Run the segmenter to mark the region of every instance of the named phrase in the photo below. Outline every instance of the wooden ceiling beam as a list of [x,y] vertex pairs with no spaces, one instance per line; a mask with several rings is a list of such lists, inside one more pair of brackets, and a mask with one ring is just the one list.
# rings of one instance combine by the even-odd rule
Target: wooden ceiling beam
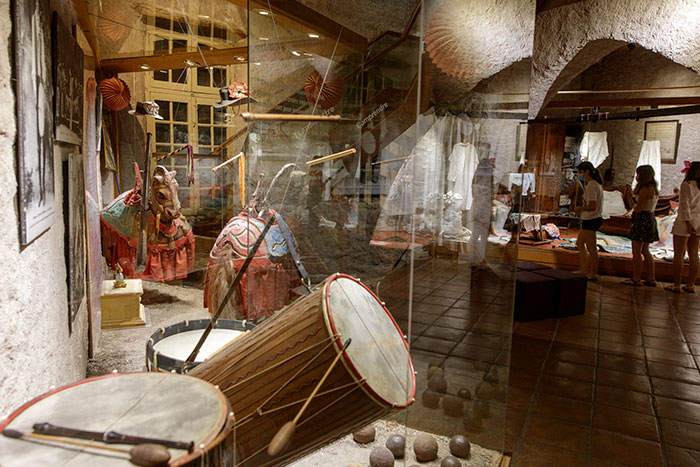
[[272,10],[276,23],[286,28],[297,30],[304,34],[311,33],[319,34],[324,39],[335,42],[337,40],[339,44],[354,52],[364,53],[368,46],[368,40],[362,36],[295,0],[227,0],[241,8],[246,9],[250,3],[250,18],[258,14],[256,10]]
[[95,60],[95,68],[100,69],[100,58],[99,43],[96,37],[85,0],[72,0],[72,2],[76,12],[80,28],[93,52]]
[[[179,69],[188,67],[185,62],[188,60],[196,62],[204,66],[220,66],[229,65],[247,62],[248,55],[248,51],[247,47],[237,47],[225,49],[203,50],[200,52],[184,52],[111,59],[101,60],[101,67],[105,72],[113,74],[132,72],[138,72],[158,70]],[[149,69],[144,69],[141,65],[147,65]],[[237,60],[236,57],[241,57],[245,60]]]
[[655,107],[667,105],[673,105],[677,106],[686,105],[695,105],[700,104],[700,96],[689,96],[687,97],[671,97],[649,98],[608,99],[590,99],[568,100],[553,100],[548,103],[545,109],[570,109],[614,107]]

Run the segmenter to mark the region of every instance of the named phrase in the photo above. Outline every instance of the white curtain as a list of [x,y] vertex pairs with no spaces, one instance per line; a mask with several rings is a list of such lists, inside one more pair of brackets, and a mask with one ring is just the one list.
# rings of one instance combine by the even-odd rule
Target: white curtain
[[595,168],[599,167],[605,160],[609,154],[607,142],[607,132],[585,132],[580,148],[581,156],[581,161],[588,161],[592,163]]
[[[657,188],[661,190],[660,180],[661,164],[660,141],[648,141],[644,140],[642,146],[636,167],[643,165],[650,165],[654,169],[655,175],[655,179],[657,183]],[[633,190],[636,186],[636,171],[634,177],[632,184]]]

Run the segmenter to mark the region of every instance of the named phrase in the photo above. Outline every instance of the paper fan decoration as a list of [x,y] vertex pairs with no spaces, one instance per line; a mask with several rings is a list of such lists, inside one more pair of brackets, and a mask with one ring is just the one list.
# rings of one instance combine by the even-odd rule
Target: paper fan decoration
[[115,111],[121,111],[129,105],[131,97],[129,87],[123,80],[116,77],[112,77],[101,81],[99,84],[99,88],[103,98],[104,105],[109,109]]
[[97,25],[100,37],[105,38],[115,43],[117,43],[124,39],[130,31],[126,25],[129,24],[129,20],[122,8],[109,8],[101,12],[98,18]]
[[317,71],[313,71],[307,78],[304,87],[306,98],[310,104],[314,104],[318,101],[318,105],[321,109],[326,110],[332,107],[338,103],[344,94],[344,82],[341,77],[331,71],[328,71],[325,84],[323,81],[323,76]]

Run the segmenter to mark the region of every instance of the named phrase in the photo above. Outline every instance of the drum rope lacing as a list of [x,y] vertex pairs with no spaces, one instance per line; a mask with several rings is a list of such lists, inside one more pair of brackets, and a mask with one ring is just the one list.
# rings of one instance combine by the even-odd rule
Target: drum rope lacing
[[[282,361],[279,362],[270,367],[263,370],[257,373],[248,374],[242,379],[240,379],[226,387],[223,391],[225,392],[239,385],[263,374],[268,371],[288,362],[290,360],[297,357],[301,354],[310,350],[319,345],[324,343],[324,339],[304,349]],[[216,374],[207,379],[210,381],[216,381],[224,376],[228,376],[225,373],[233,369],[237,362],[234,362],[224,368]],[[311,337],[318,334],[318,330],[301,341],[295,343],[279,352],[265,362],[263,364],[268,362],[281,355],[288,350]],[[256,369],[263,367],[260,364]],[[334,339],[330,337],[326,339]]]
[[[313,414],[304,420],[298,423],[297,427],[301,426],[305,423],[340,401],[341,400],[349,395],[360,387],[358,383],[355,387],[348,391]],[[269,447],[269,443],[264,446],[242,460],[241,459],[240,463],[244,463],[250,459],[256,456]],[[270,465],[279,463],[279,459],[274,459],[265,463],[257,465],[256,467],[263,467],[267,465]]]
[[[399,376],[394,369],[391,363],[384,352],[383,347],[376,340],[373,333],[366,324],[362,316],[359,312],[355,307],[354,304],[348,295],[341,282],[339,285],[341,291],[351,305],[350,309],[354,311],[362,325],[366,329],[367,333],[371,338],[374,342],[378,350],[380,355],[382,356],[391,372],[399,383],[403,386],[404,378],[399,377]],[[330,289],[327,295],[330,296]]]

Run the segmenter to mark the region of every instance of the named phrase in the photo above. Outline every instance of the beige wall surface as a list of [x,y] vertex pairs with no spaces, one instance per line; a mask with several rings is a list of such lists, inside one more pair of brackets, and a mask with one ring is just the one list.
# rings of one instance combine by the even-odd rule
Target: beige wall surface
[[87,309],[81,309],[74,323],[73,332],[69,334],[66,275],[64,255],[64,231],[61,159],[74,149],[68,146],[54,150],[54,173],[56,218],[52,227],[26,247],[20,248],[18,230],[16,163],[14,144],[16,128],[15,113],[15,96],[11,77],[12,63],[10,42],[12,30],[10,11],[10,0],[0,0],[0,102],[5,103],[0,108],[0,214],[4,227],[0,232],[0,277],[2,281],[0,288],[0,347],[3,357],[0,361],[0,418],[4,418],[22,403],[51,389],[84,378],[87,356]]

